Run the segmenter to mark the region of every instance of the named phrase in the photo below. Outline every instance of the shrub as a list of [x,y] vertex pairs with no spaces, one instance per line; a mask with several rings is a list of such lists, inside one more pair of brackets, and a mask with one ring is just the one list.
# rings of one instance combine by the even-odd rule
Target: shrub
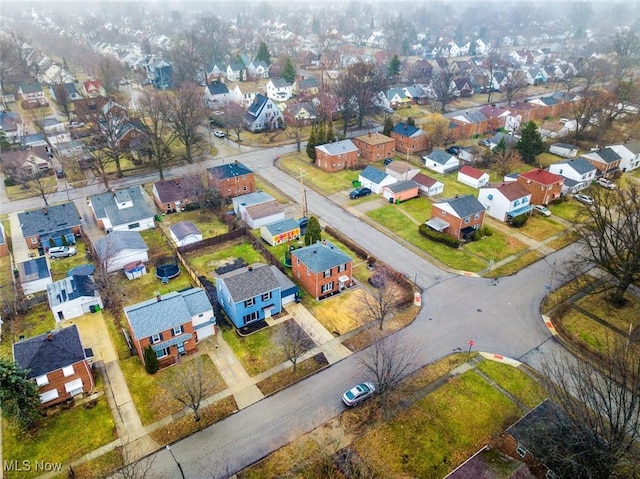
[[159,362],[155,352],[151,346],[148,346],[144,351],[144,355],[145,367],[146,371],[150,374],[155,374],[159,369]]
[[472,239],[474,241],[478,241],[483,238],[485,237],[489,237],[493,235],[493,231],[489,228],[487,227],[483,227],[478,229],[474,232]]
[[4,179],[4,183],[6,187],[14,186],[18,184],[13,178],[8,177]]
[[529,216],[524,214],[522,215],[516,216],[516,217],[512,219],[511,223],[510,223],[512,227],[518,228],[524,225],[527,221],[529,217]]
[[419,227],[420,234],[435,242],[441,243],[453,248],[458,248],[460,245],[460,241],[453,237],[445,233],[438,232],[430,228],[425,224],[421,224]]

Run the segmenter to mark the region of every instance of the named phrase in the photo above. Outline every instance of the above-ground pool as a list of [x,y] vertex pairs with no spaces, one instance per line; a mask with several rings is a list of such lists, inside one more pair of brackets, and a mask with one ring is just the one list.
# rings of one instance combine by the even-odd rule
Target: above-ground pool
[[162,282],[167,282],[171,279],[179,275],[180,271],[179,267],[177,263],[165,263],[163,264],[156,264],[156,277],[162,280]]

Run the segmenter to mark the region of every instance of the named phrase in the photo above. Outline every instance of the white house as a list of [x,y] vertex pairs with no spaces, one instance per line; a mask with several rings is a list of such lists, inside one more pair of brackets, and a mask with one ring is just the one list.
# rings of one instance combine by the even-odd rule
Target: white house
[[243,119],[244,124],[246,128],[253,132],[267,130],[271,130],[279,128],[281,123],[284,124],[284,119],[282,112],[272,100],[263,95],[258,93],[253,102],[249,107]]
[[99,227],[105,231],[141,231],[155,227],[154,216],[151,210],[147,205],[144,198],[142,189],[139,185],[125,189],[113,191],[94,195],[89,197],[89,205],[93,212]]
[[47,295],[49,304],[56,321],[60,321],[74,318],[96,310],[100,310],[103,306],[97,287],[93,279],[90,275],[74,275],[66,277],[47,286]]
[[561,191],[564,194],[575,193],[589,186],[595,180],[597,169],[588,161],[582,157],[578,157],[550,165],[549,170],[550,172],[564,177],[564,183]]
[[500,221],[505,222],[510,222],[514,218],[523,214],[529,214],[532,209],[531,200],[531,194],[524,186],[517,182],[493,184],[480,188],[478,196],[478,200],[484,207],[487,214]]
[[141,262],[146,262],[149,260],[148,255],[148,248],[141,236],[137,231],[114,231],[95,242],[95,249],[98,256],[98,260],[106,266],[108,273],[122,269],[126,265],[130,263]]
[[425,161],[425,167],[431,170],[442,174],[459,167],[460,163],[459,159],[452,155],[441,150],[436,149],[429,154],[421,158]]
[[202,234],[195,224],[189,221],[181,221],[174,224],[169,227],[170,235],[175,244],[179,247],[202,241],[203,237]]
[[639,167],[640,167],[640,141],[633,141],[620,145],[608,146],[619,155],[621,159],[619,168],[623,172],[631,171]]
[[481,188],[487,185],[489,182],[490,177],[488,173],[482,171],[468,165],[464,165],[458,172],[457,177],[457,181],[470,186],[474,188]]
[[359,175],[359,181],[362,187],[370,188],[374,194],[380,194],[384,186],[387,186],[397,182],[397,178],[385,172],[378,169],[371,165],[368,165]]
[[418,173],[411,179],[418,184],[419,194],[424,196],[431,197],[437,195],[442,194],[444,189],[444,184],[441,182],[422,173]]
[[578,146],[564,143],[555,143],[550,145],[549,152],[556,155],[566,158],[576,158],[578,151]]
[[285,219],[285,213],[283,208],[277,200],[274,199],[263,203],[240,207],[240,218],[246,223],[249,228],[253,229]]
[[27,295],[46,290],[48,285],[52,284],[52,280],[46,257],[43,256],[38,258],[32,259],[18,264],[17,266],[19,278],[24,294]]
[[283,102],[289,100],[292,96],[292,85],[285,80],[280,78],[278,79],[270,79],[266,86],[267,96],[271,100],[279,102]]
[[209,108],[218,109],[223,107],[229,103],[231,95],[226,84],[218,81],[215,81],[204,87],[204,98],[206,103]]

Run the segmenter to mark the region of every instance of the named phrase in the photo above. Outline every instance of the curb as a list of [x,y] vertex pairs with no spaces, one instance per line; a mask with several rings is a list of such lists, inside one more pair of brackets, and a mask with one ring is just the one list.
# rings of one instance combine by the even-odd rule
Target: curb
[[496,353],[480,352],[478,353],[485,359],[502,363],[515,367],[519,367],[523,364],[519,361]]
[[556,336],[559,334],[548,316],[544,315],[541,315],[542,318],[545,324],[552,336]]

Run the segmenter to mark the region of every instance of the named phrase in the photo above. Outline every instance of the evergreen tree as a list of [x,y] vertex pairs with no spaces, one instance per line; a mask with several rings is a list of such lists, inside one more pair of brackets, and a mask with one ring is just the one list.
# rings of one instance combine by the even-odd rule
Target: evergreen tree
[[499,154],[503,154],[507,152],[507,145],[504,137],[502,137],[499,142],[493,150],[493,152],[494,156]]
[[261,42],[259,46],[258,51],[255,57],[255,61],[263,61],[269,65],[271,64],[271,58],[266,44],[263,40],[263,42]]
[[327,143],[326,138],[325,128],[325,124],[323,120],[319,125],[316,135],[316,145],[320,146]]
[[315,152],[316,140],[316,135],[314,127],[313,129],[312,127],[311,132],[307,143],[306,150],[307,155],[312,161],[312,163],[315,163],[316,156]]
[[383,128],[383,134],[387,136],[390,136],[390,134],[393,128],[393,121],[391,117],[391,116],[386,115],[385,118]]
[[322,239],[322,232],[321,227],[318,220],[315,216],[310,216],[307,226],[304,240],[306,246],[313,244]]
[[296,75],[296,71],[295,67],[291,58],[287,56],[284,65],[281,76],[289,83],[294,83]]
[[525,162],[530,164],[534,163],[536,156],[540,154],[544,151],[544,143],[536,125],[534,121],[528,121],[522,128],[521,133],[521,137],[516,144],[515,149],[521,154],[522,158]]
[[5,418],[12,418],[16,420],[20,427],[25,428],[33,424],[41,415],[39,409],[40,401],[38,393],[38,387],[35,382],[27,378],[27,371],[22,369],[14,362],[5,358],[0,358],[0,403],[2,406],[2,413]]
[[313,19],[312,28],[312,32],[317,35],[320,35],[320,24],[319,20],[317,16],[314,16]]
[[336,141],[336,136],[332,121],[329,121],[326,132],[325,138],[327,143],[330,143]]
[[149,345],[144,351],[143,355],[144,357],[145,367],[146,371],[150,374],[155,374],[159,369],[159,362],[156,354],[151,345]]
[[388,65],[387,66],[387,72],[389,77],[395,77],[399,75],[400,73],[401,62],[397,54],[395,54],[389,61]]
[[414,126],[415,128],[415,121],[413,117],[408,117],[407,120],[407,125]]

